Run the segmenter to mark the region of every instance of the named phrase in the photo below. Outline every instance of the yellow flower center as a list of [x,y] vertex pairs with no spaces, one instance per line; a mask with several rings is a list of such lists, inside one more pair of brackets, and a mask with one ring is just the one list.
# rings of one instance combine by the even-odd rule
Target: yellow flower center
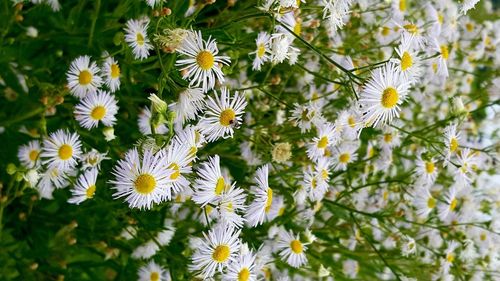
[[450,143],[450,148],[449,148],[451,152],[455,152],[457,150],[458,146],[458,140],[455,138],[451,138]]
[[396,89],[392,87],[387,87],[383,92],[381,102],[382,106],[386,108],[393,108],[397,103],[399,99],[399,95]]
[[203,70],[209,70],[214,66],[215,60],[213,54],[208,51],[204,50],[204,51],[199,52],[196,58],[197,63],[199,67]]
[[250,272],[248,268],[244,267],[246,268],[241,269],[239,273],[238,274],[238,281],[248,281],[250,276]]
[[90,71],[86,70],[84,70],[80,72],[79,77],[79,84],[83,85],[87,85],[91,83],[92,79],[92,75]]
[[385,26],[382,28],[382,29],[381,33],[384,37],[389,35],[391,30],[389,27]]
[[407,24],[403,26],[407,31],[413,34],[417,34],[418,32],[418,27],[414,24]]
[[329,174],[327,170],[325,169],[324,168],[321,172],[321,177],[324,181],[325,180],[328,178]]
[[270,188],[268,188],[267,191],[267,198],[265,206],[265,211],[267,214],[270,210],[272,204],[273,196],[273,190]]
[[318,141],[317,146],[318,148],[323,149],[327,147],[328,143],[328,138],[325,136],[324,136]]
[[86,191],[86,197],[90,199],[91,198],[93,198],[96,188],[96,186],[94,185],[92,185],[88,187]]
[[391,142],[393,138],[392,134],[384,134],[384,140],[386,143],[390,143]]
[[440,13],[438,15],[438,22],[441,24],[443,24],[444,20],[444,15]]
[[156,185],[156,181],[154,177],[152,175],[148,174],[142,174],[138,176],[134,182],[134,184],[136,191],[142,194],[148,194],[152,192],[155,189]]
[[189,156],[195,156],[197,152],[197,148],[196,146],[192,146],[189,151]]
[[433,197],[429,197],[427,201],[427,207],[431,209],[433,209],[436,205],[436,201]]
[[150,281],[159,281],[160,279],[160,277],[158,272],[152,272],[150,275]]
[[228,126],[234,123],[235,117],[235,111],[229,108],[221,112],[220,117],[220,124],[227,127]]
[[413,65],[413,60],[411,56],[408,52],[405,51],[402,56],[401,59],[401,67],[402,71],[405,71]]
[[406,11],[407,7],[407,5],[406,0],[400,0],[399,3],[399,8],[401,12],[402,10],[402,12]]
[[303,251],[303,247],[300,241],[298,240],[292,240],[290,244],[291,250],[296,254],[301,254]]
[[473,23],[468,22],[465,26],[466,26],[466,30],[469,32],[472,32],[474,27]]
[[38,159],[39,151],[37,150],[31,150],[29,154],[29,159],[32,161],[36,161]]
[[283,215],[285,211],[285,207],[281,207],[278,211],[278,216],[282,216]]
[[455,258],[454,254],[453,253],[449,253],[448,255],[447,253],[446,259],[449,263],[453,263],[453,262]]
[[435,164],[432,162],[426,162],[425,165],[426,172],[429,174],[432,174],[434,172],[435,168]]
[[448,46],[444,45],[442,45],[440,46],[441,54],[444,60],[447,60],[449,57],[449,51]]
[[342,153],[341,155],[340,153],[339,160],[340,162],[345,164],[346,163],[350,160],[350,154],[348,153]]
[[438,69],[438,67],[437,63],[433,63],[432,66],[433,72],[436,73]]
[[229,246],[225,245],[220,245],[216,247],[212,255],[213,260],[214,260],[219,263],[221,263],[226,262],[230,255],[230,250]]
[[225,181],[223,177],[219,177],[217,181],[215,189],[215,193],[216,195],[220,195],[224,190],[225,185]]
[[354,119],[351,115],[348,119],[348,125],[352,128],[354,128],[356,124],[355,119],[355,117]]
[[120,69],[118,65],[116,64],[112,64],[110,68],[111,68],[111,77],[114,78],[118,78],[120,75]]
[[302,27],[302,25],[300,21],[297,21],[293,29],[294,33],[298,35],[300,35]]
[[90,115],[92,119],[97,120],[102,120],[106,113],[106,108],[103,106],[97,106],[92,110]]
[[450,211],[456,210],[455,209],[456,207],[458,202],[456,198],[454,198],[451,202],[449,207]]
[[484,233],[481,233],[480,235],[480,239],[481,241],[485,241],[487,237],[488,236]]
[[141,46],[144,45],[145,41],[144,37],[141,33],[137,33],[136,36],[136,38],[137,44]]
[[59,148],[58,152],[59,158],[63,160],[67,160],[72,157],[73,151],[72,147],[71,146],[67,144],[64,144]]
[[260,59],[261,58],[265,55],[266,48],[265,50],[265,45],[261,43],[261,44],[258,45],[257,51],[257,55]]
[[170,179],[175,180],[180,176],[180,170],[179,166],[175,163],[171,163],[168,167],[170,169],[174,170],[174,172],[170,175]]

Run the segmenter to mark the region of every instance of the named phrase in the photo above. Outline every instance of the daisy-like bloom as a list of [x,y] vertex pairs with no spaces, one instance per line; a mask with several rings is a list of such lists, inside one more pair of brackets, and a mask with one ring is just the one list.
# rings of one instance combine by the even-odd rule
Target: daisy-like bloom
[[291,45],[293,40],[288,34],[282,33],[274,33],[271,37],[271,62],[274,64],[278,64],[283,62],[287,59],[289,59],[291,64],[293,64],[293,58],[298,54],[299,50]]
[[477,160],[476,153],[472,152],[469,148],[465,148],[457,153],[457,163],[459,167],[455,171],[455,175],[454,180],[458,183],[460,187],[466,186],[472,182],[471,175],[475,174],[474,167],[477,167],[478,162]]
[[95,62],[91,62],[89,56],[80,56],[71,63],[69,71],[67,73],[67,78],[68,86],[70,89],[71,94],[79,98],[83,98],[89,93],[95,93],[102,83],[102,79],[99,74],[99,68]]
[[242,120],[242,116],[247,103],[245,97],[237,92],[231,98],[228,88],[222,88],[220,98],[215,90],[215,99],[209,96],[208,99],[206,112],[204,117],[200,121],[198,125],[201,133],[205,135],[208,141],[212,142],[221,137],[226,138],[233,137],[234,129],[238,127]]
[[222,193],[219,205],[219,214],[221,219],[220,221],[225,224],[234,226],[236,228],[241,228],[244,222],[244,218],[238,213],[244,213],[246,209],[245,201],[246,199],[246,195],[243,189],[237,188],[234,184],[227,190]]
[[432,38],[431,40],[430,49],[433,53],[430,54],[434,55],[435,52],[439,53],[438,57],[433,60],[432,68],[437,75],[445,78],[449,76],[447,62],[450,57],[450,49],[447,43],[445,42],[440,43],[437,38]]
[[400,146],[401,142],[399,131],[391,127],[385,126],[384,125],[382,132],[383,132],[379,137],[379,143],[382,149],[386,151],[390,151],[394,148]]
[[34,168],[40,166],[39,156],[41,152],[41,148],[40,143],[38,140],[33,140],[28,143],[28,144],[20,146],[18,152],[18,157],[22,165],[26,167],[27,168]]
[[446,221],[447,217],[453,214],[458,205],[457,190],[455,186],[452,186],[445,194],[443,200],[444,198],[444,202],[438,205],[438,214],[441,221]]
[[399,58],[390,60],[396,64],[397,70],[403,74],[405,80],[406,80],[413,84],[419,81],[421,69],[421,63],[416,51],[414,49],[414,42],[413,44],[414,36],[409,33],[401,33],[401,42],[399,46],[395,50]]
[[224,76],[219,66],[219,65],[229,65],[230,61],[230,58],[226,56],[218,56],[219,51],[215,39],[211,39],[211,37],[206,41],[203,40],[200,31],[193,31],[185,38],[181,46],[176,51],[189,58],[183,59],[178,59],[175,65],[181,67],[181,72],[183,72],[183,79],[190,81],[189,86],[192,87],[199,87],[200,85],[205,93],[214,88],[216,78],[220,83],[224,83]]
[[429,185],[433,184],[436,178],[438,173],[438,169],[436,167],[436,163],[434,159],[432,158],[428,160],[423,160],[423,159],[419,157],[419,158],[416,165],[417,165],[417,174],[423,183],[428,186]]
[[96,189],[96,182],[98,173],[97,169],[93,169],[87,171],[80,175],[74,188],[71,192],[72,192],[72,197],[68,201],[68,203],[75,204],[79,205],[79,204],[88,199],[93,199]]
[[222,277],[222,281],[231,281],[235,280],[242,281],[256,281],[257,279],[256,265],[255,262],[256,256],[252,251],[248,251],[248,252],[244,254],[240,254],[237,259],[233,262],[229,264],[227,271]]
[[349,260],[345,260],[342,264],[342,271],[344,275],[352,279],[355,279],[359,271],[359,265],[357,261],[356,260],[348,259]]
[[150,240],[134,249],[134,250],[131,255],[133,259],[148,259],[152,257],[159,251],[159,247],[157,243],[152,239]]
[[89,129],[97,127],[100,122],[106,126],[111,127],[116,123],[116,118],[115,116],[118,110],[117,102],[114,96],[105,91],[100,91],[100,90],[95,93],[91,93],[81,100],[79,104],[75,108],[74,112],[75,118],[80,124],[83,128]]
[[323,0],[322,3],[324,7],[323,12],[323,19],[327,20],[329,27],[329,31],[332,33],[336,32],[337,30],[341,28],[345,25],[343,18],[348,15],[351,3],[351,0]]
[[118,90],[119,90],[120,86],[120,77],[121,71],[119,66],[116,60],[112,57],[108,56],[107,52],[104,57],[107,57],[101,70],[101,72],[105,80],[104,81],[105,83],[108,87],[111,93],[113,93]]
[[280,231],[279,236],[279,240],[277,245],[277,249],[282,260],[286,262],[291,266],[297,268],[307,263],[307,258],[304,253],[307,249],[306,245],[300,241],[298,233],[295,237],[292,231]]
[[150,261],[148,264],[141,267],[138,272],[139,277],[139,281],[165,281],[170,280],[167,271],[153,261]]
[[329,167],[330,162],[325,158],[321,158],[318,165],[314,166],[309,166],[304,172],[303,186],[304,186],[306,191],[308,191],[310,200],[313,201],[318,201],[322,200],[324,196],[328,189],[328,181],[329,177],[327,169],[320,168],[320,164],[324,162],[328,164],[325,164],[325,168]]
[[104,160],[111,159],[106,156],[108,154],[106,153],[101,153],[96,150],[93,147],[89,152],[82,154],[81,159],[80,159],[82,163],[82,170],[91,169],[101,170],[100,169],[100,163]]
[[[148,107],[143,107],[138,117],[138,122],[139,130],[142,134],[146,135],[150,135],[152,133],[151,130],[152,125],[151,124],[151,118],[152,114],[150,108]],[[166,125],[162,123],[158,124],[157,123],[154,129],[156,134],[164,134],[168,132],[168,129]]]
[[415,240],[413,238],[406,235],[403,235],[404,239],[403,240],[404,242],[401,248],[402,255],[405,257],[407,257],[415,253],[416,253],[417,249]]
[[340,136],[338,132],[335,128],[333,124],[326,122],[318,127],[318,132],[317,136],[313,138],[312,142],[308,144],[307,153],[309,159],[315,161],[319,158],[325,156],[328,148],[336,144],[339,140],[339,136]]
[[174,140],[166,150],[164,149],[159,152],[164,155],[166,163],[165,163],[168,168],[174,171],[170,176],[173,192],[176,193],[189,186],[189,182],[185,176],[190,173],[191,173],[192,169],[189,164],[191,163],[193,158],[190,152],[190,147],[184,144],[179,142],[174,139]]
[[52,192],[57,188],[62,188],[66,187],[69,183],[66,173],[62,171],[56,167],[49,167],[45,172],[41,174],[40,180],[36,187],[39,193],[40,197],[47,199],[53,199]]
[[[289,29],[293,31],[293,33],[300,36],[302,29],[302,22],[300,18],[296,19],[293,11],[291,11],[282,16],[280,20],[280,22],[286,26]],[[276,31],[279,32],[287,34],[290,36],[291,40],[295,39],[295,37],[287,30],[278,24],[276,27]]]
[[147,30],[149,23],[149,19],[143,19],[137,20],[131,19],[127,21],[125,31],[125,40],[130,46],[136,59],[146,59],[149,55],[149,50],[152,50],[153,48],[147,35]]
[[185,121],[193,120],[197,117],[199,112],[203,110],[205,104],[204,100],[205,96],[201,88],[195,88],[191,89],[189,88],[179,93],[179,97],[177,102],[170,105],[172,109],[176,114],[175,122],[184,125]]
[[204,136],[194,127],[190,125],[185,128],[184,129],[177,132],[175,137],[177,141],[186,145],[189,147],[189,156],[192,157],[192,161],[196,161],[196,156],[198,149],[198,148],[202,147],[205,142]]
[[263,223],[266,215],[271,209],[272,204],[273,200],[273,190],[269,187],[268,180],[268,165],[266,164],[257,170],[256,174],[255,181],[258,185],[253,187],[253,191],[254,199],[249,207],[247,212],[245,216],[247,223],[253,227]]
[[119,160],[117,164],[113,170],[116,180],[109,182],[113,184],[116,191],[113,196],[117,198],[125,197],[125,199],[131,208],[150,209],[154,203],[159,203],[172,198],[172,181],[171,176],[175,171],[167,166],[165,157],[160,153],[153,154],[150,150],[145,151],[141,157],[136,149],[128,150],[124,160]]
[[447,249],[445,251],[445,256],[441,264],[442,268],[441,269],[444,274],[448,273],[451,266],[455,260],[456,256],[455,251],[458,247],[460,245],[455,241],[451,241],[448,245]]
[[47,164],[51,167],[56,167],[62,171],[67,171],[73,169],[77,165],[77,161],[80,157],[81,153],[81,143],[77,133],[73,133],[71,134],[67,131],[60,129],[55,132],[50,134],[48,138],[44,140],[41,156],[43,160],[43,164]]
[[255,54],[255,58],[252,65],[252,70],[255,70],[260,71],[262,66],[265,62],[269,61],[270,58],[269,51],[271,40],[269,39],[271,39],[270,35],[266,32],[260,32],[256,40],[256,50],[249,54]]
[[326,122],[325,118],[321,114],[321,109],[317,103],[313,103],[309,103],[304,105],[295,104],[290,119],[292,121],[300,128],[302,133],[309,131],[313,125],[317,126]]
[[[459,148],[460,134],[457,130],[457,124],[451,124],[444,129],[444,143],[447,149],[446,158],[446,160],[450,160],[451,154],[456,153],[458,148]],[[447,161],[444,162],[447,163]]]
[[192,258],[193,263],[192,265],[192,269],[201,273],[205,279],[213,276],[216,271],[221,272],[231,263],[237,261],[237,257],[240,246],[239,235],[241,231],[237,231],[231,226],[220,224],[209,230],[208,235],[203,232],[204,238],[195,251]]
[[333,157],[336,160],[337,164],[335,168],[335,170],[339,171],[339,170],[343,171],[347,169],[347,165],[357,160],[357,154],[356,152],[359,146],[353,143],[348,143],[346,142],[336,148],[335,153]]
[[417,188],[416,188],[414,192],[412,194],[413,199],[413,203],[416,209],[416,213],[418,217],[422,219],[426,219],[431,211],[435,209],[437,202],[437,201],[431,194],[429,190],[429,187],[425,186],[421,186]]
[[399,117],[400,106],[408,94],[409,82],[405,80],[402,74],[397,70],[397,66],[393,63],[390,62],[372,72],[372,76],[361,93],[359,101],[362,107],[362,112],[364,116],[364,121],[367,126],[375,126],[382,124],[391,123],[394,117]]
[[199,178],[195,180],[194,188],[193,201],[202,206],[204,206],[210,203],[214,204],[218,202],[222,193],[226,188],[229,184],[224,177],[221,172],[220,165],[220,159],[218,155],[213,156],[215,157],[209,157],[207,162],[201,163],[201,168],[196,172]]

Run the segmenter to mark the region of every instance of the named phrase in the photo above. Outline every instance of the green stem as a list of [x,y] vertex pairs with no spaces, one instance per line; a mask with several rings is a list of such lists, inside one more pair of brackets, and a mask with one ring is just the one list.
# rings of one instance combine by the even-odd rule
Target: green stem
[[95,13],[92,19],[92,22],[89,37],[88,44],[88,48],[90,49],[92,44],[95,28],[96,23],[99,13],[101,4],[101,0],[97,0],[96,4]]

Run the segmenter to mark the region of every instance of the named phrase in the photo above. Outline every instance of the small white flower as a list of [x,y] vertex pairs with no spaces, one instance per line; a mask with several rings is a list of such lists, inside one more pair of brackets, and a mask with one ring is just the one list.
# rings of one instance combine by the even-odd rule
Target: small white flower
[[281,231],[279,234],[279,240],[277,245],[277,249],[281,258],[291,266],[297,268],[307,263],[307,258],[304,253],[307,249],[306,245],[299,240],[299,235],[294,236],[294,234],[290,231]]
[[71,192],[72,192],[72,197],[67,201],[70,203],[79,205],[79,204],[88,199],[92,199],[95,193],[96,189],[96,181],[98,172],[97,169],[93,169],[87,171],[80,175],[74,188]]
[[70,68],[67,74],[67,78],[68,86],[70,90],[73,95],[79,98],[83,98],[90,93],[95,93],[102,83],[102,79],[99,75],[99,68],[95,62],[91,62],[89,56],[80,56],[71,63]]
[[77,161],[80,157],[81,153],[81,143],[77,133],[70,134],[68,131],[64,131],[60,129],[55,132],[50,134],[48,138],[44,140],[41,156],[44,164],[48,164],[51,167],[56,167],[62,171],[67,171],[73,169],[77,165]]
[[75,108],[74,115],[75,113],[75,119],[79,122],[81,126],[87,129],[91,129],[98,126],[99,122],[103,124],[108,127],[112,127],[116,122],[116,118],[115,116],[118,111],[117,101],[113,95],[105,91],[100,91],[100,90],[95,93],[91,93],[81,100],[79,104]]
[[149,55],[149,50],[152,50],[153,48],[147,35],[147,30],[149,23],[149,19],[143,19],[137,20],[131,19],[127,21],[125,31],[125,40],[132,48],[133,53],[136,59],[146,59]]

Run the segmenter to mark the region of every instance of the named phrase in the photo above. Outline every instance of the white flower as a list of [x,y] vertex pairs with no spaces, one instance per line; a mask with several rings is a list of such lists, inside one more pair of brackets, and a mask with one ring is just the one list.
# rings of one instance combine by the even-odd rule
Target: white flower
[[32,168],[39,167],[40,165],[39,156],[41,152],[40,142],[37,140],[33,140],[28,143],[28,144],[20,146],[18,152],[18,158],[22,165],[28,168]]
[[191,173],[192,168],[189,164],[191,163],[193,158],[190,152],[190,148],[186,145],[177,141],[175,140],[170,144],[168,148],[160,151],[164,155],[167,167],[174,171],[170,176],[173,191],[178,192],[183,189],[189,186],[189,182],[186,178],[187,174]]
[[286,262],[293,267],[297,268],[307,263],[307,258],[304,253],[307,249],[306,245],[299,240],[299,235],[295,236],[291,231],[280,231],[279,236],[278,244],[277,245],[277,249],[282,260]]
[[247,196],[244,194],[244,190],[234,186],[230,186],[227,191],[224,191],[221,196],[219,206],[219,211],[221,222],[225,224],[234,226],[236,228],[240,228],[243,226],[244,218],[238,213],[244,213],[246,209],[245,201]]
[[176,113],[176,117],[175,122],[184,125],[188,121],[195,120],[199,113],[199,112],[203,110],[205,105],[204,100],[205,96],[201,88],[189,88],[179,93],[178,101],[170,105],[171,109]]
[[201,163],[200,167],[197,172],[198,178],[195,182],[194,187],[193,201],[202,206],[204,206],[210,203],[213,204],[218,202],[222,193],[226,188],[229,184],[223,176],[221,172],[220,165],[220,159],[218,155],[213,156],[215,157],[209,157],[207,162]]
[[235,261],[229,264],[228,268],[225,274],[223,274],[222,279],[224,281],[231,281],[235,280],[242,281],[257,281],[257,272],[255,262],[256,255],[251,251],[250,251],[246,253],[241,253]]
[[214,88],[216,77],[222,84],[224,81],[224,76],[218,64],[229,65],[230,61],[229,57],[225,56],[218,56],[219,51],[215,39],[211,39],[211,37],[206,41],[203,40],[200,31],[195,31],[190,33],[184,40],[177,52],[187,57],[186,59],[178,59],[175,65],[181,67],[181,71],[184,72],[183,79],[190,81],[189,87],[199,87],[200,85],[204,92],[206,92]]
[[414,49],[414,36],[413,34],[405,32],[401,34],[401,43],[395,50],[399,58],[390,60],[395,63],[398,71],[401,72],[405,80],[406,80],[413,84],[419,81],[421,73],[421,62],[419,57],[417,53]]
[[75,115],[75,119],[79,122],[81,126],[87,129],[90,129],[98,126],[99,122],[100,122],[106,126],[111,127],[116,123],[116,118],[115,116],[118,110],[117,102],[114,96],[105,91],[97,91],[97,92],[88,94],[85,98],[82,99],[78,105],[76,105],[74,113]]
[[356,152],[358,148],[358,145],[354,144],[355,143],[344,142],[335,149],[334,159],[336,160],[337,164],[335,168],[335,170],[341,170],[343,171],[347,169],[347,165],[357,160],[357,154]]
[[99,170],[100,168],[100,163],[104,160],[109,159],[111,158],[106,157],[107,153],[101,153],[93,148],[88,152],[83,154],[82,154],[81,158],[82,166],[82,170],[89,169],[94,169]]
[[259,71],[261,70],[261,66],[270,59],[269,49],[270,47],[271,39],[270,35],[266,32],[260,32],[256,40],[256,50],[249,54],[255,54],[255,58],[254,58],[252,66],[252,70],[256,70]]
[[44,140],[41,156],[43,160],[43,164],[47,164],[51,167],[56,167],[62,171],[67,171],[73,169],[77,165],[77,161],[80,157],[81,153],[81,143],[78,134],[74,133],[71,134],[67,131],[59,130],[50,134],[48,138]]
[[86,171],[81,175],[80,175],[75,186],[71,191],[73,196],[67,201],[70,203],[79,205],[79,204],[88,199],[92,199],[96,190],[96,181],[98,172],[97,169],[93,169]]
[[99,75],[99,68],[95,62],[90,62],[90,56],[80,56],[71,63],[70,68],[67,74],[67,80],[69,89],[70,87],[71,94],[79,98],[83,98],[89,93],[95,93],[102,83],[102,79]]
[[171,280],[168,271],[164,269],[153,261],[151,261],[146,265],[141,267],[138,272],[139,277],[138,281],[167,281]]
[[113,93],[118,90],[119,90],[120,86],[120,77],[121,71],[119,66],[116,60],[112,57],[105,53],[107,57],[101,70],[101,72],[105,79],[105,83],[108,87],[111,93]]
[[248,208],[248,210],[245,216],[247,223],[253,227],[263,223],[266,215],[271,210],[271,206],[273,201],[273,190],[269,187],[268,180],[268,165],[266,164],[257,170],[256,174],[255,181],[258,185],[253,187],[253,192],[254,198],[252,202]]
[[319,126],[318,127],[318,132],[317,136],[313,138],[312,142],[307,145],[307,154],[310,160],[315,161],[321,157],[325,156],[325,155],[329,148],[338,143],[340,137],[339,133],[335,128],[333,124],[327,122]]
[[65,172],[56,167],[49,167],[45,172],[41,174],[41,178],[36,187],[41,197],[47,199],[53,199],[52,192],[57,188],[62,188],[66,187],[69,183],[67,176]]
[[426,219],[431,211],[436,207],[437,201],[431,194],[428,187],[424,186],[422,186],[417,188],[412,192],[413,202],[413,203],[416,209],[416,213],[418,217],[422,219]]
[[155,8],[155,6],[157,6],[164,0],[145,0],[145,1],[149,7],[150,6],[151,8]]
[[125,36],[125,40],[132,48],[133,53],[136,59],[146,59],[149,55],[149,50],[153,50],[153,46],[150,43],[149,39],[147,36],[147,30],[149,23],[149,19],[145,19],[137,20],[131,19],[127,21],[125,31],[126,35]]

